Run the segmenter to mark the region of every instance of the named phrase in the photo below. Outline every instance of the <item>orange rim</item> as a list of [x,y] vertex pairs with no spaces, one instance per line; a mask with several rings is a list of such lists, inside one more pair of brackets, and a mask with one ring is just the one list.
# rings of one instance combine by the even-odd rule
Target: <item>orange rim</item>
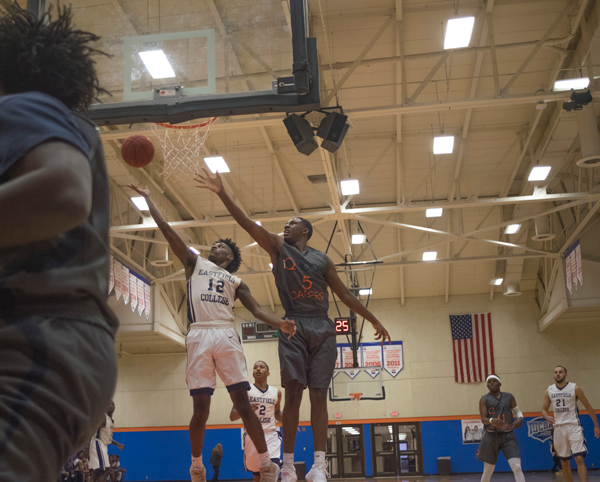
[[218,117],[214,117],[202,123],[198,124],[181,126],[179,125],[173,125],[169,123],[156,123],[156,125],[172,129],[180,129],[184,130],[195,129],[205,127],[210,124],[214,122],[218,119]]

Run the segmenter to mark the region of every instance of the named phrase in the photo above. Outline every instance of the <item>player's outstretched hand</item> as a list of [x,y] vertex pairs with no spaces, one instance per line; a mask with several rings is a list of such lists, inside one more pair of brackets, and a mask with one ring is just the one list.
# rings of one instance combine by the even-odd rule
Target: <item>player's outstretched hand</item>
[[376,322],[378,323],[372,323],[373,327],[375,330],[375,340],[378,340],[377,341],[381,340],[381,345],[383,346],[385,344],[386,340],[391,344],[391,338],[388,332],[387,331],[379,321]]
[[296,326],[294,321],[293,320],[289,320],[284,318],[281,323],[280,328],[282,332],[287,333],[290,337],[295,335],[296,333]]
[[552,427],[555,423],[555,418],[552,416],[548,415],[546,418],[547,421]]
[[219,195],[223,187],[222,181],[219,173],[217,171],[214,176],[209,173],[205,168],[202,168],[203,173],[198,173],[194,179],[195,181],[199,183],[197,187],[207,189]]
[[253,412],[254,411],[258,410],[260,406],[257,404],[251,404],[251,408]]
[[519,417],[513,424],[513,428],[517,429],[520,428],[523,422],[523,418],[521,417]]
[[600,438],[600,426],[595,426],[594,431],[595,438]]
[[147,186],[143,189],[133,184],[131,184],[126,186],[130,188],[139,194],[146,199],[150,198],[150,192]]

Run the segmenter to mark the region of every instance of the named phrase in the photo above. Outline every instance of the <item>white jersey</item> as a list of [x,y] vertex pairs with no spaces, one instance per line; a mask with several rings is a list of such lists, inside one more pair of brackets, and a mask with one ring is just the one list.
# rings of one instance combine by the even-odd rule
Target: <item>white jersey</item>
[[251,383],[251,387],[248,393],[249,395],[250,403],[258,405],[257,411],[256,409],[255,412],[261,423],[264,433],[275,431],[277,430],[275,415],[275,405],[277,404],[279,392],[277,388],[271,386],[267,386],[267,390],[264,392]]
[[556,422],[556,426],[568,424],[580,424],[577,403],[577,397],[575,393],[576,384],[572,382],[568,382],[562,389],[557,387],[556,384],[550,385],[548,388],[548,393],[552,404],[553,414]]
[[95,435],[95,439],[99,441],[106,446],[107,446],[112,442],[113,438],[114,422],[112,418],[105,413],[106,421],[106,425],[98,430]]
[[188,305],[188,317],[191,323],[195,323],[208,327],[233,327],[234,317],[234,311],[235,293],[242,280],[198,255],[194,270],[187,283]]

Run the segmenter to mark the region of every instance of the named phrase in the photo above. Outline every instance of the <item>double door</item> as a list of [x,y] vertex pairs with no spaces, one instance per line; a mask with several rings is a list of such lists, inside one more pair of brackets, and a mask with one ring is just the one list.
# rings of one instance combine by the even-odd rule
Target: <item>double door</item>
[[362,425],[336,425],[328,428],[326,460],[327,459],[328,470],[332,478],[357,478],[365,476],[364,463],[364,437]]
[[374,476],[388,476],[423,475],[422,458],[422,449],[419,423],[402,424],[398,423],[372,424],[372,428],[373,466]]

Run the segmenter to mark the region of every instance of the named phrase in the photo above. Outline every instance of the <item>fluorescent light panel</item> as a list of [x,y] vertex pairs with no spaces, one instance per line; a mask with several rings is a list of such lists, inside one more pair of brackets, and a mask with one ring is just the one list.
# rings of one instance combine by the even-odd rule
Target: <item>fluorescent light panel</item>
[[503,278],[496,278],[494,281],[494,285],[497,286],[498,286],[502,285],[503,281]]
[[159,79],[172,78],[176,76],[163,50],[140,52],[139,54],[144,64],[154,79]]
[[217,173],[215,172],[223,173],[230,172],[230,171],[223,157],[221,156],[216,156],[212,157],[207,157],[203,159],[207,165],[212,173]]
[[505,234],[514,234],[518,232],[520,228],[520,224],[514,224],[510,225],[505,228]]
[[352,237],[352,244],[362,244],[366,242],[366,235],[362,234],[353,234]]
[[197,255],[201,254],[200,253],[197,249],[193,247],[189,247],[190,252],[191,251]]
[[430,218],[433,217],[441,217],[443,212],[443,208],[430,208],[426,210],[426,217]]
[[531,171],[528,178],[528,181],[544,181],[547,177],[551,169],[551,166],[535,166]]
[[273,263],[269,263],[269,266],[272,270],[273,268]]
[[431,261],[436,260],[437,256],[437,252],[435,251],[427,251],[423,253],[422,261]]
[[366,296],[372,294],[372,289],[368,288],[370,289],[360,289],[359,291],[359,295],[362,296]]
[[344,180],[340,182],[341,186],[342,194],[346,196],[359,194],[360,190],[359,185],[359,181],[357,180],[350,179],[348,180]]
[[449,19],[447,24],[444,45],[444,49],[452,49],[468,47],[471,39],[475,17],[464,17],[462,18],[457,18]]
[[587,88],[589,85],[589,77],[583,78],[578,78],[559,80],[554,83],[554,91],[560,91],[579,90]]
[[258,224],[256,225],[262,226],[262,225],[261,221],[258,220],[254,222],[256,223],[254,224]]
[[454,140],[454,136],[439,136],[435,137],[434,136],[433,152],[435,155],[444,154],[450,154],[453,152]]
[[131,200],[139,210],[144,211],[148,211],[149,207],[144,197],[140,196],[138,197],[132,197]]

